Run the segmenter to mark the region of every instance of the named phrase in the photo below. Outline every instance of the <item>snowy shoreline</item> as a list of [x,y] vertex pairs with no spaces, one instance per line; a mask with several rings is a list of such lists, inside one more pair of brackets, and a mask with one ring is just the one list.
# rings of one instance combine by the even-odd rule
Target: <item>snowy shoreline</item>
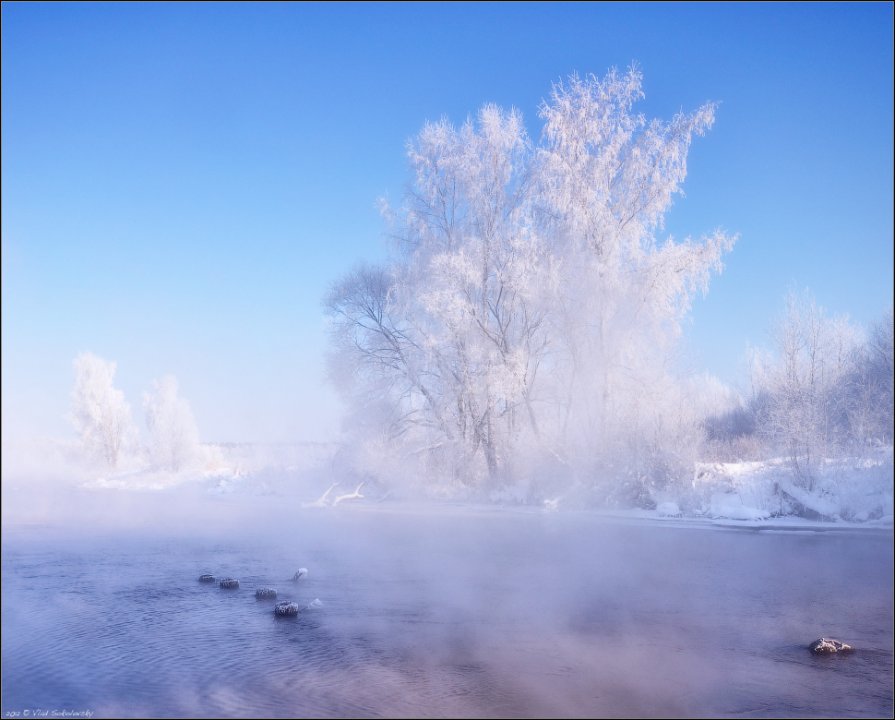
[[[550,509],[536,505],[466,502],[451,500],[409,500],[389,499],[379,502],[354,502],[324,507],[302,507],[295,496],[261,495],[242,492],[222,494],[188,483],[163,489],[71,486],[57,499],[58,507],[36,506],[24,511],[13,490],[13,502],[4,506],[13,512],[4,513],[3,532],[62,529],[73,524],[86,529],[111,525],[137,529],[143,523],[125,519],[137,508],[144,512],[153,508],[160,512],[152,526],[156,528],[169,524],[180,533],[185,527],[176,521],[180,515],[191,514],[183,508],[192,507],[196,516],[225,517],[229,522],[238,518],[250,524],[260,518],[268,518],[273,526],[292,520],[300,523],[308,520],[344,522],[363,515],[392,515],[404,517],[507,519],[514,518],[539,518],[546,523],[576,521],[689,530],[705,530],[816,534],[820,533],[891,534],[895,525],[892,514],[866,521],[825,521],[791,515],[756,519],[742,519],[719,516],[678,515],[672,517],[656,510],[638,509],[574,508]],[[69,511],[68,506],[79,506],[85,498],[93,508],[89,511]],[[199,525],[207,529],[208,523],[200,520]]]
[[255,446],[210,446],[204,465],[175,473],[133,466],[112,474],[98,474],[78,465],[65,453],[43,455],[41,465],[3,467],[4,523],[40,521],[40,515],[64,515],[82,504],[85,516],[102,515],[104,506],[172,505],[187,504],[202,514],[202,506],[284,507],[292,511],[341,514],[344,510],[433,513],[519,513],[570,516],[582,513],[612,521],[651,521],[690,527],[725,527],[755,530],[814,531],[893,528],[893,447],[869,449],[863,456],[825,460],[809,488],[798,482],[784,459],[727,463],[696,463],[691,478],[654,489],[641,507],[601,503],[596,487],[568,482],[547,493],[544,486],[511,485],[486,493],[474,493],[465,488],[384,483],[371,475],[360,477],[334,467],[333,458],[338,445],[300,444],[275,452]]

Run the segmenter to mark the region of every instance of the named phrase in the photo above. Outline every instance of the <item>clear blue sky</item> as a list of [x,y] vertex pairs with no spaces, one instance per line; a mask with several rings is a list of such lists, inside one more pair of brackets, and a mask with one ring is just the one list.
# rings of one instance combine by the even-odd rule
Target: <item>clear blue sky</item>
[[533,135],[541,130],[535,110],[554,82],[572,72],[599,74],[637,62],[645,77],[644,114],[666,118],[710,100],[721,102],[714,129],[693,144],[685,190],[667,221],[676,238],[722,227],[741,236],[705,300],[696,304],[687,333],[694,365],[735,384],[742,381],[745,348],[767,343],[767,329],[790,287],[809,287],[824,307],[863,323],[874,322],[893,301],[893,7],[892,3],[704,4],[195,4],[2,3],[2,390],[4,438],[28,435],[73,436],[66,419],[74,356],[85,349],[118,362],[118,382],[142,422],[141,397],[156,376],[176,374],[206,440],[321,440],[338,428],[336,396],[324,383],[325,334],[320,300],[330,283],[357,261],[384,256],[383,225],[375,206],[378,196],[400,198],[407,178],[404,146],[428,118],[461,120],[487,102],[520,108]]

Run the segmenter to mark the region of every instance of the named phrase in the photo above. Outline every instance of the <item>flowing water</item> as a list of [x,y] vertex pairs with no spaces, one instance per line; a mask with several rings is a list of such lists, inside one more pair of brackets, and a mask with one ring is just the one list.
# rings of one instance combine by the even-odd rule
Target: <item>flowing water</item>
[[[893,708],[893,539],[891,530],[779,532],[616,520],[585,514],[450,509],[417,511],[378,509],[273,510],[241,521],[237,514],[167,527],[5,526],[2,559],[2,710],[5,717],[121,716],[267,717],[784,716],[891,716]],[[293,618],[274,617],[272,601],[255,600],[254,589],[263,586],[277,587],[280,599],[322,603]],[[837,637],[859,648],[850,656],[813,657],[805,646],[821,635]],[[202,573],[239,578],[238,591],[197,582]],[[307,579],[288,581],[300,566],[310,569]]]

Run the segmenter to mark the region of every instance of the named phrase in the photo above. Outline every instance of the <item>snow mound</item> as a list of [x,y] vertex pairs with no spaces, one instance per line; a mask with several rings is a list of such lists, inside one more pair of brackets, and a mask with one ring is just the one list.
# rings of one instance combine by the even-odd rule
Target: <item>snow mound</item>
[[693,509],[693,514],[722,519],[761,520],[773,517],[794,516],[819,521],[872,522],[891,525],[893,498],[893,450],[891,446],[871,450],[859,457],[849,457],[824,460],[816,474],[809,478],[797,476],[788,460],[781,458],[755,462],[697,464],[692,482],[680,499],[680,503]]
[[657,514],[662,517],[681,517],[682,513],[679,506],[676,502],[666,501],[658,504],[656,508]]

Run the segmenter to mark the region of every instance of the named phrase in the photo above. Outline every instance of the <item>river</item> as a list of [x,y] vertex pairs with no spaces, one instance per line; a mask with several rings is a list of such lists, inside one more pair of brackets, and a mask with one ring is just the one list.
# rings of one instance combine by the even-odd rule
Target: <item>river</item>
[[[169,523],[87,527],[77,524],[4,526],[2,558],[2,708],[4,717],[120,716],[165,717],[569,717],[617,716],[856,717],[891,716],[893,708],[893,539],[891,529],[834,531],[740,528],[615,518],[585,513],[549,513],[463,507],[291,509],[270,498],[270,512],[235,513]],[[280,599],[321,603],[293,618],[276,618],[271,601],[255,600],[254,589],[277,587]],[[858,648],[851,656],[813,657],[805,646],[821,635],[836,637]],[[238,591],[197,581],[203,572],[240,579]],[[310,573],[297,583],[288,581],[300,566]]]

